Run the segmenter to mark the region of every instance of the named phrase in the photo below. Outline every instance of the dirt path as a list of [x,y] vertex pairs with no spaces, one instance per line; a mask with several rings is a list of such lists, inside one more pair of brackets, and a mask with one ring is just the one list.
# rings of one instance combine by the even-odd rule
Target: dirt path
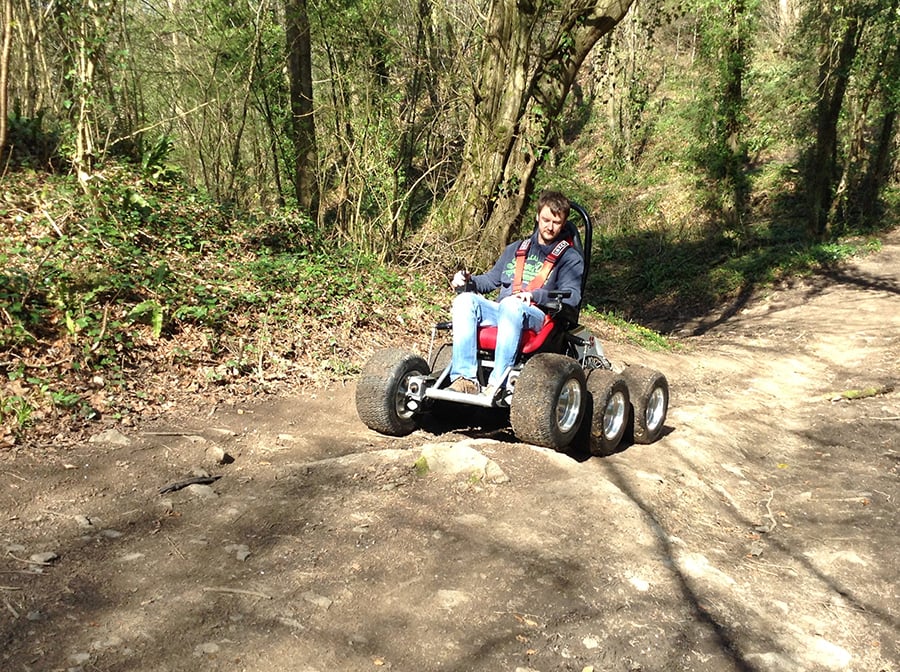
[[[900,235],[894,233],[881,252],[836,273],[757,299],[740,314],[684,337],[676,352],[649,355],[621,342],[608,344],[614,362],[643,362],[667,373],[673,394],[667,436],[652,446],[633,446],[609,458],[584,461],[518,444],[502,431],[433,435],[421,431],[399,442],[372,434],[356,419],[350,386],[243,408],[179,409],[158,426],[117,430],[76,448],[0,454],[0,670],[223,670],[323,672],[387,668],[397,670],[758,671],[839,670],[894,672],[900,669],[898,523],[900,304]],[[440,472],[417,474],[414,465],[426,444],[489,460],[506,478]],[[220,479],[159,494],[164,486],[204,472]]]

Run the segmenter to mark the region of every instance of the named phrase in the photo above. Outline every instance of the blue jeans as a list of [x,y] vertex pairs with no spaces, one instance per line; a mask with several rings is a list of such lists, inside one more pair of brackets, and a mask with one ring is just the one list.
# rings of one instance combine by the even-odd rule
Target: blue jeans
[[505,370],[514,363],[519,349],[522,333],[524,329],[539,330],[543,324],[545,315],[537,306],[529,305],[514,297],[507,297],[498,303],[485,298],[477,293],[468,292],[459,294],[454,300],[452,308],[453,342],[450,376],[451,381],[461,377],[477,380],[477,330],[479,326],[498,326],[494,368],[487,382],[488,385],[499,385]]

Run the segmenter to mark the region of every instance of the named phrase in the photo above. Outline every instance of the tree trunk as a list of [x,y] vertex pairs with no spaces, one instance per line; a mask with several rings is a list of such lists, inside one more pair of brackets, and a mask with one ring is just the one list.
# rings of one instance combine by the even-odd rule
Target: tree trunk
[[286,32],[293,140],[295,151],[294,187],[298,204],[302,210],[306,211],[313,221],[317,221],[319,206],[319,190],[317,178],[317,149],[316,145],[313,100],[310,26],[307,10],[307,0],[285,0],[286,20]]
[[7,135],[8,103],[8,81],[12,28],[12,5],[11,0],[3,0],[2,46],[0,44],[0,161],[6,157]]
[[721,105],[724,126],[721,140],[724,142],[725,161],[725,170],[731,191],[731,211],[726,213],[733,228],[740,230],[744,224],[749,188],[745,172],[746,158],[742,136],[742,121],[745,105],[743,84],[749,58],[747,44],[747,18],[744,0],[732,0],[729,7],[730,31],[725,43],[725,65],[722,74],[724,81],[723,99]]
[[508,242],[524,214],[534,187],[535,175],[544,157],[567,95],[584,60],[599,38],[610,31],[625,15],[632,0],[564,1],[555,11],[534,0],[493,0],[490,11],[461,170],[447,197],[432,215],[430,226],[463,241],[483,263],[493,259],[500,248]]
[[[864,21],[861,17],[854,15],[848,17],[836,58],[829,52],[821,61],[818,87],[820,92],[816,114],[816,139],[807,168],[806,190],[808,202],[811,231],[815,237],[822,238],[827,233],[836,180],[838,173],[838,123],[846,90],[850,80],[851,68],[859,47],[859,40]],[[830,49],[830,41],[823,40],[822,49]]]
[[839,222],[847,226],[877,226],[883,205],[880,201],[881,193],[889,178],[898,107],[897,84],[900,79],[900,43],[894,33],[892,18],[896,16],[900,0],[892,0],[883,6],[881,16],[872,17],[865,39],[867,53],[863,55],[871,65],[861,71],[869,74],[862,86],[857,86],[853,128],[854,133],[845,162],[842,179],[834,198]]

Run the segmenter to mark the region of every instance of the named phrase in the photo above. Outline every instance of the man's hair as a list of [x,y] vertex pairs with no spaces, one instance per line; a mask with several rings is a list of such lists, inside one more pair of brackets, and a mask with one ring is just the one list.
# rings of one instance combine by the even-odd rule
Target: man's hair
[[565,195],[558,191],[550,190],[545,190],[540,195],[537,206],[537,212],[540,213],[546,205],[554,215],[562,216],[565,221],[570,211],[570,201]]

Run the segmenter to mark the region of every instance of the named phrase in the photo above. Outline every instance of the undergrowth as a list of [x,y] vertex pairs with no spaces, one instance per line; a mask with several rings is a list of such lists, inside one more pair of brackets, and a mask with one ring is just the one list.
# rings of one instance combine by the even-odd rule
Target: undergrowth
[[87,195],[73,181],[25,169],[5,178],[0,201],[0,366],[0,435],[8,444],[34,434],[44,420],[76,427],[105,416],[125,417],[150,410],[181,392],[210,392],[227,387],[240,395],[269,388],[288,378],[316,382],[344,378],[356,372],[360,353],[376,345],[379,334],[396,335],[401,324],[414,340],[429,318],[432,281],[387,267],[322,234],[309,221],[287,210],[268,215],[235,215],[174,181],[114,164],[97,174]]

